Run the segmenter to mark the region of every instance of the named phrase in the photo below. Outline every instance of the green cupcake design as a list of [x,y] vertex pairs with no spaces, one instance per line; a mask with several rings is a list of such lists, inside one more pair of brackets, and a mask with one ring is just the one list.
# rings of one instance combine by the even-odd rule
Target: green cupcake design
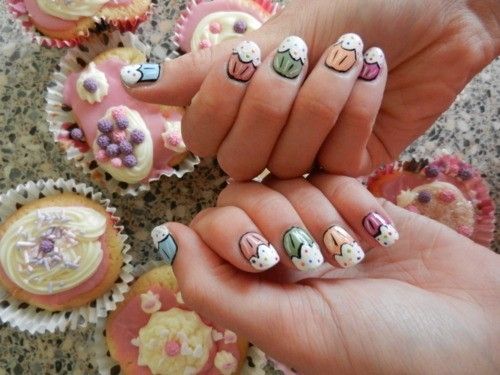
[[283,246],[290,257],[293,263],[299,270],[306,271],[314,269],[320,266],[324,260],[318,245],[310,235],[304,230],[298,227],[293,227],[284,234],[283,241]]
[[307,47],[304,41],[300,38],[296,36],[290,36],[283,41],[279,47],[276,55],[273,61],[273,68],[278,74],[286,78],[293,79],[297,78],[300,74],[307,60]]

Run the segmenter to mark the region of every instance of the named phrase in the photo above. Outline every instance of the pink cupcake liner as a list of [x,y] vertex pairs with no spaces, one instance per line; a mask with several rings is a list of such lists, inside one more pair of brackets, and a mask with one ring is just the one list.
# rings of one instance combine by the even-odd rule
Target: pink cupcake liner
[[457,156],[444,153],[431,160],[424,160],[398,161],[381,167],[366,179],[367,188],[376,196],[383,197],[394,203],[398,194],[402,191],[415,188],[418,186],[436,181],[448,182],[457,187],[472,204],[474,209],[474,231],[469,237],[479,244],[490,247],[492,242],[495,228],[495,205],[490,196],[490,189],[478,170],[469,164],[464,162]]

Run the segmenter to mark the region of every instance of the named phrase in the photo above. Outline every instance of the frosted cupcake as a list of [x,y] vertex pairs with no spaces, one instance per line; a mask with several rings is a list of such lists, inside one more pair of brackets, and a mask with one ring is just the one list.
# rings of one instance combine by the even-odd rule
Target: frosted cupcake
[[234,49],[228,63],[227,72],[230,78],[243,82],[248,82],[251,78],[260,64],[261,62],[261,54],[260,49],[256,43],[249,41],[243,41]]
[[273,61],[273,67],[276,72],[285,78],[294,79],[298,77],[307,61],[308,48],[304,41],[300,38],[296,36],[289,36],[279,46],[275,57]]

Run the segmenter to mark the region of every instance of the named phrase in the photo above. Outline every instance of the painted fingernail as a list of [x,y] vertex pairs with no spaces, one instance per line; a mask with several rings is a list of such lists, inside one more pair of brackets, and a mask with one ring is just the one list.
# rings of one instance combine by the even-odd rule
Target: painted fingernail
[[379,75],[381,71],[385,61],[385,56],[383,52],[379,47],[373,47],[365,51],[363,58],[364,60],[363,67],[359,76],[360,79],[367,81],[372,81],[376,79]]
[[261,271],[269,269],[277,264],[280,259],[274,247],[260,234],[254,232],[250,232],[243,235],[240,240],[239,245],[241,251],[244,256],[249,262],[254,269]]
[[243,41],[234,48],[232,53],[228,62],[227,71],[228,76],[232,79],[241,82],[247,82],[251,79],[261,62],[261,51],[257,44],[251,41]]
[[327,230],[324,235],[324,242],[326,247],[341,267],[346,268],[352,267],[361,262],[364,258],[365,254],[363,250],[360,246],[346,230],[339,226],[333,226]]
[[278,74],[286,78],[293,79],[297,78],[300,74],[307,60],[308,49],[306,43],[300,38],[296,36],[289,36],[281,43],[275,56],[273,62],[273,68]]
[[159,252],[163,259],[167,264],[171,265],[175,259],[177,253],[178,247],[176,242],[165,224],[154,228],[151,233],[152,238],[153,240],[154,246]]
[[325,61],[326,66],[338,72],[345,73],[352,69],[358,60],[362,56],[363,46],[362,39],[357,34],[349,33],[341,36],[332,48]]
[[134,86],[138,84],[145,83],[151,83],[155,82],[159,79],[161,70],[161,66],[158,64],[142,64],[140,65],[129,65],[122,68],[120,73],[122,82],[128,86]]
[[296,227],[293,227],[285,233],[283,240],[283,246],[298,270],[305,271],[312,270],[318,268],[325,261],[318,245],[307,232],[300,228]]
[[399,238],[399,234],[392,224],[388,222],[378,213],[372,212],[367,215],[363,220],[363,225],[366,231],[378,242],[383,246],[387,247],[393,245]]

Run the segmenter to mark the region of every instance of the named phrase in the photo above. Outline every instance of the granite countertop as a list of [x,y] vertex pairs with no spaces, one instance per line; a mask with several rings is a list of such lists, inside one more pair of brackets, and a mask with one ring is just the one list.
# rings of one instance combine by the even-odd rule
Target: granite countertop
[[[54,143],[48,130],[44,112],[44,94],[53,70],[64,51],[39,47],[23,34],[19,25],[11,20],[2,1],[0,8],[0,143],[0,193],[29,180],[53,178],[70,178],[93,185],[86,175],[65,160],[65,156]],[[426,157],[441,149],[461,155],[464,159],[482,170],[492,189],[493,197],[499,207],[500,167],[500,60],[497,59],[472,81],[452,106],[425,135],[408,149],[406,156]],[[199,211],[214,204],[217,194],[225,184],[225,177],[213,160],[205,160],[193,172],[182,179],[164,178],[152,185],[151,191],[133,199],[103,192],[118,209],[130,239],[135,264],[159,258],[152,250],[149,235],[151,228],[167,220],[174,220],[186,223]],[[0,327],[0,374],[34,374],[55,373],[96,374],[89,348],[92,344],[93,326],[76,331],[34,336],[18,331],[3,323]],[[151,21],[141,26],[138,31],[143,41],[155,46],[151,51],[156,62],[166,57],[170,32],[184,0],[159,1]],[[497,232],[495,246],[498,252],[500,237]]]

